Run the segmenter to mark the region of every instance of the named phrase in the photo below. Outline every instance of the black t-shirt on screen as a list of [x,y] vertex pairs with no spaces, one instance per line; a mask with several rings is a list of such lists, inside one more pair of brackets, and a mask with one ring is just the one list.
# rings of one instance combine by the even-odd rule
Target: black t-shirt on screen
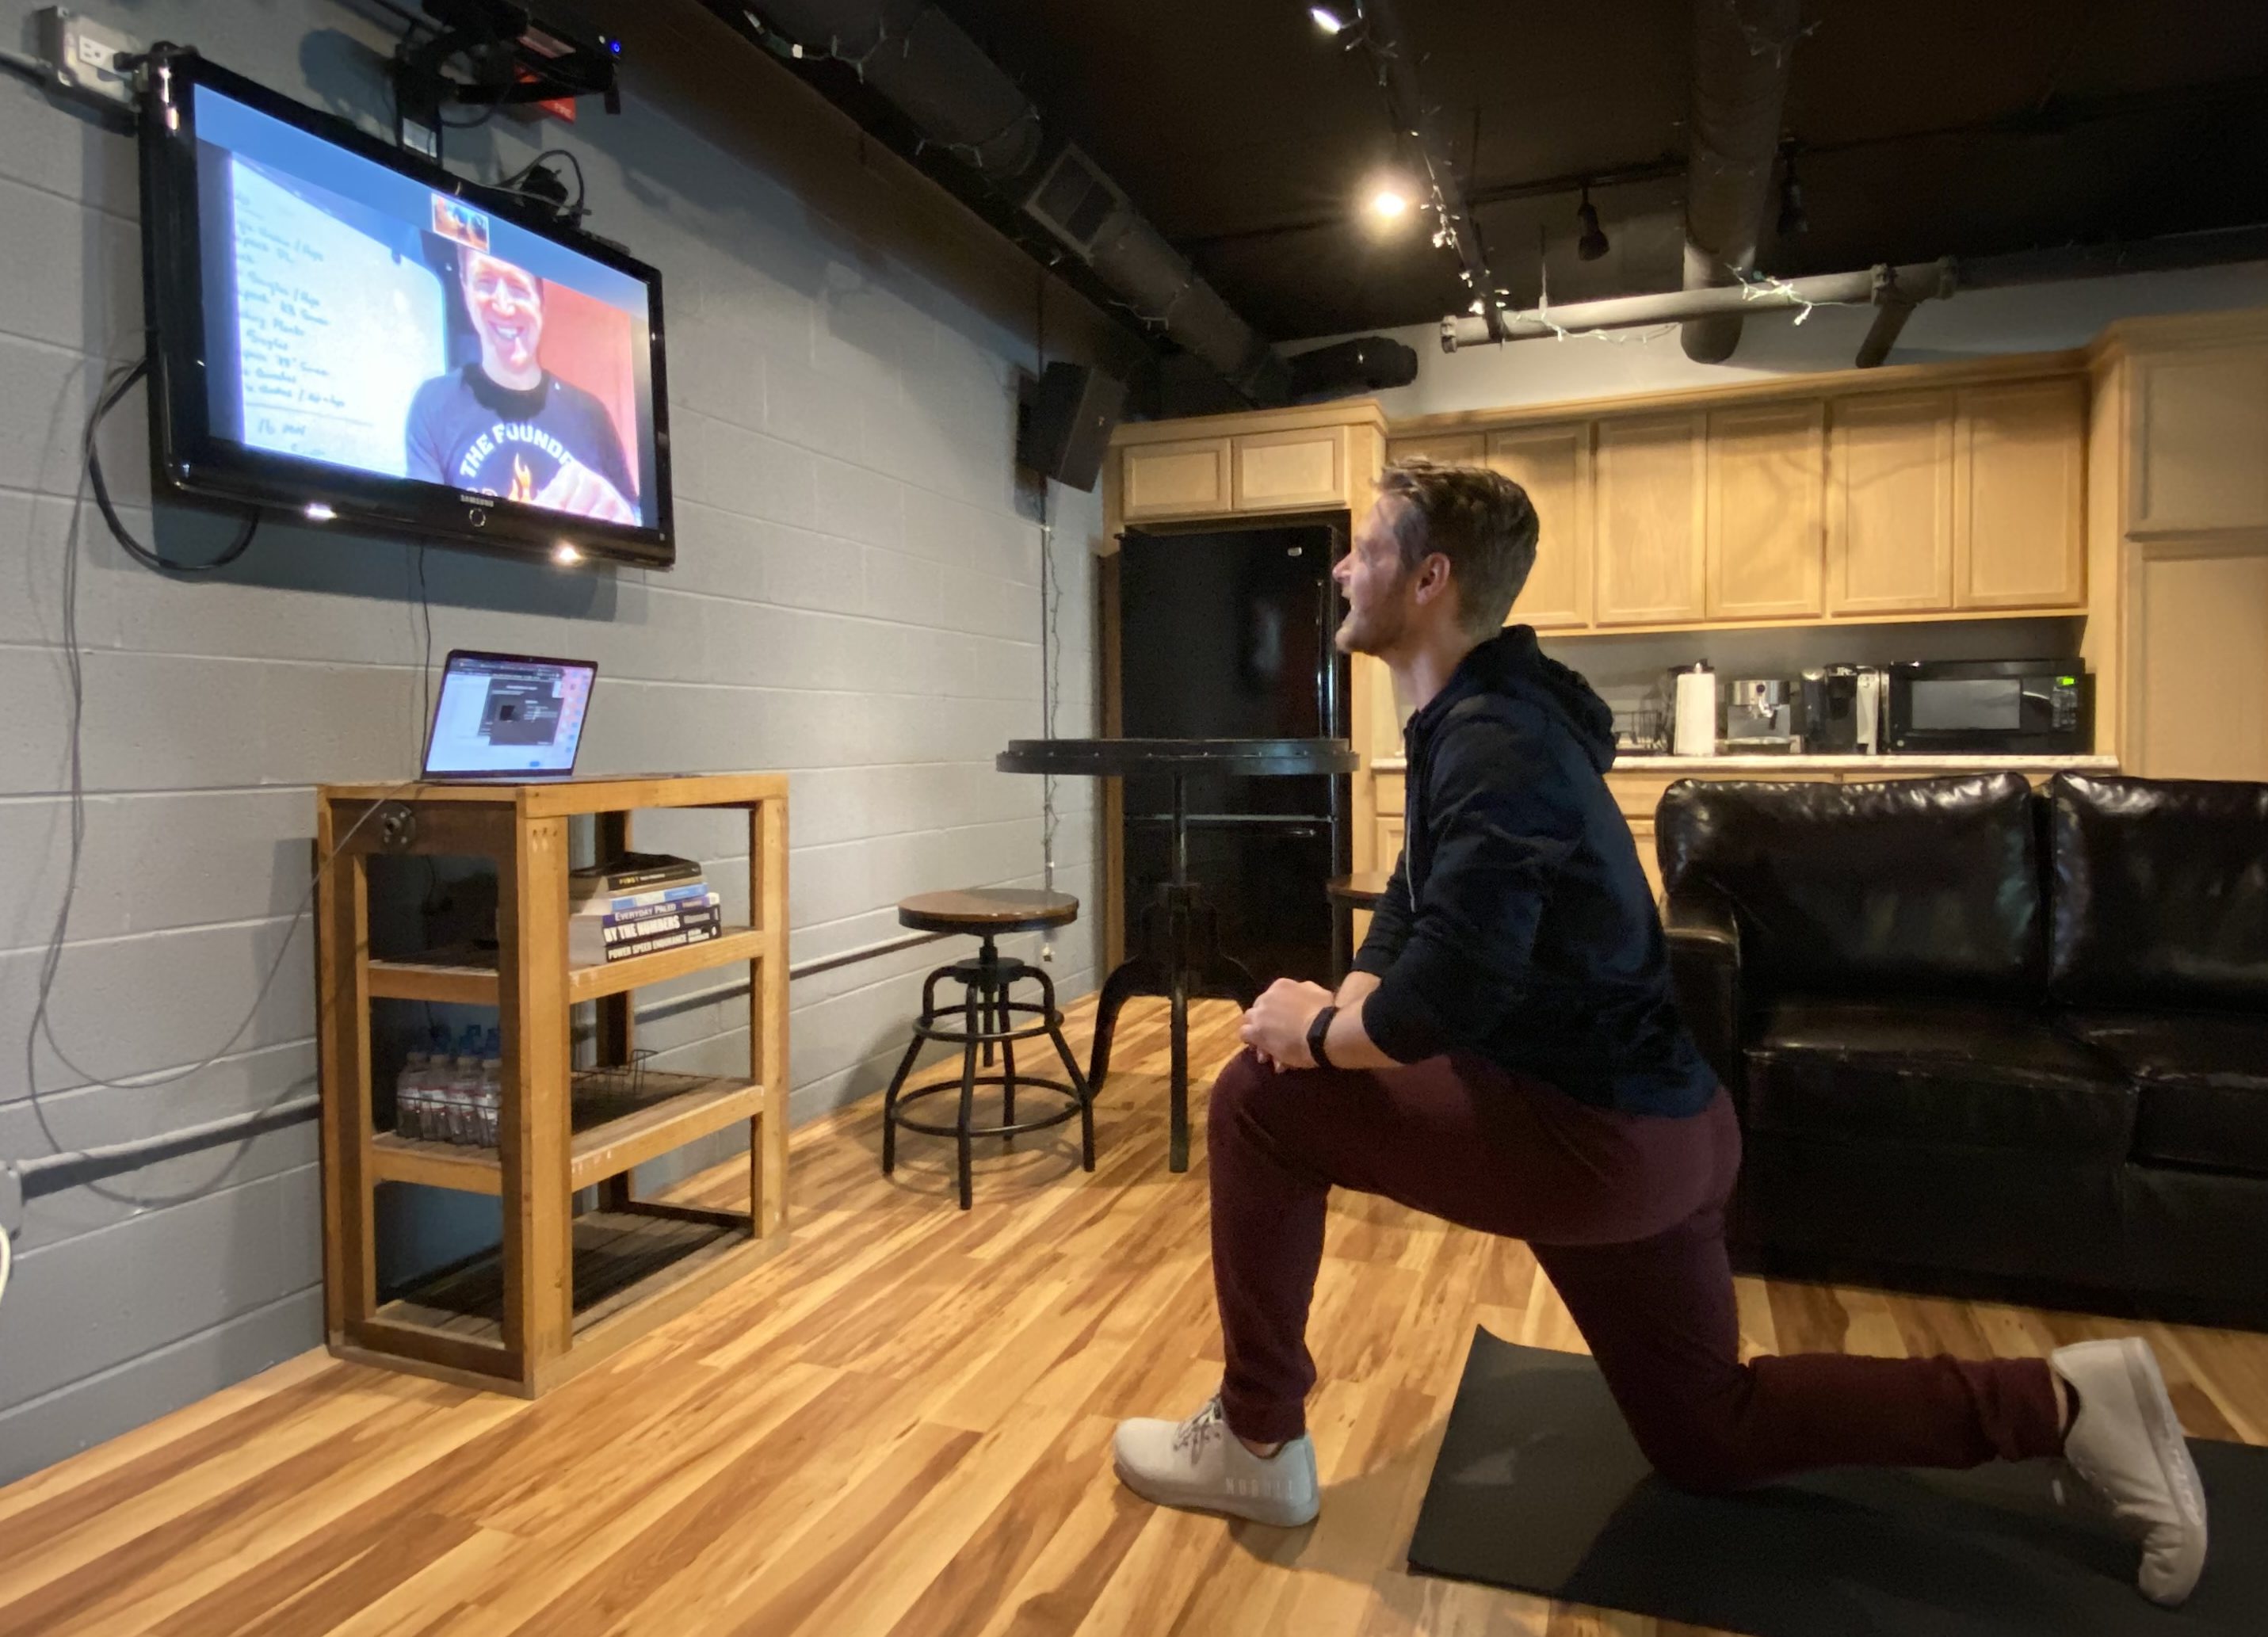
[[607,478],[635,511],[640,503],[612,418],[596,396],[546,371],[539,386],[522,390],[498,385],[475,363],[455,373],[426,381],[415,395],[405,428],[409,477],[530,503],[571,459]]

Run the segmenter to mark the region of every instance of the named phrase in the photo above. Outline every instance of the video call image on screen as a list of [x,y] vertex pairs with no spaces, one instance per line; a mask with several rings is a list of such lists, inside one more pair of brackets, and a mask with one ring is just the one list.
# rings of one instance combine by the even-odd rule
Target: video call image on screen
[[201,86],[195,92],[211,421],[215,433],[250,447],[380,475],[413,479],[608,523],[654,527],[652,400],[646,286],[639,280]]
[[572,770],[594,672],[585,666],[536,662],[455,657],[446,672],[425,767],[430,774],[565,773]]

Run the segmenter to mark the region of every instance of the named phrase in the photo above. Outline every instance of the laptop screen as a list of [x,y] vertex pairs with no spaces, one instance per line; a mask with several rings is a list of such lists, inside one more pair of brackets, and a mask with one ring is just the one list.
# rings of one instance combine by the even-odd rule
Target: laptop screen
[[485,776],[565,774],[574,768],[596,667],[585,662],[457,651],[448,657],[423,765],[426,775]]

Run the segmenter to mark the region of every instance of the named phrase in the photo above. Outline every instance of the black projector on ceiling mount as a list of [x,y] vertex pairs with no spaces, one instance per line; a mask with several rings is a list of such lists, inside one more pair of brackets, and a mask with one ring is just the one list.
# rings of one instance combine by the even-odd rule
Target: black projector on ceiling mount
[[[402,48],[396,59],[396,90],[412,116],[451,103],[475,106],[510,106],[598,94],[610,114],[621,111],[616,70],[622,43],[563,4],[547,4],[543,17],[516,0],[423,0],[423,11],[439,26],[431,38]],[[458,78],[444,73],[445,63],[461,58],[470,77]]]

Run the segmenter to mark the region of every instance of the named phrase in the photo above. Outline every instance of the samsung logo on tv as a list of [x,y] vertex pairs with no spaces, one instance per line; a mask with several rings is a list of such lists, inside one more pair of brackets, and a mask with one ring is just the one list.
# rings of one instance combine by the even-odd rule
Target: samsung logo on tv
[[493,503],[497,497],[494,496],[471,492],[460,492],[460,499],[468,505],[484,508]]

